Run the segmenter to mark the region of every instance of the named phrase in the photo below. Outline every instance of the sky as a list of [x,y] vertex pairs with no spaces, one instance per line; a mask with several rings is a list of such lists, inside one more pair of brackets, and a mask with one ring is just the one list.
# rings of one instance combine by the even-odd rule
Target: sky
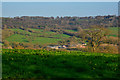
[[0,0],[3,2],[119,2],[120,0]]
[[118,3],[116,2],[3,2],[2,5],[2,16],[4,17],[8,17],[25,16],[45,16],[49,17],[54,16],[52,17],[61,16],[77,16],[81,17],[90,16],[95,16],[102,15],[100,16],[107,15],[117,15],[118,13]]

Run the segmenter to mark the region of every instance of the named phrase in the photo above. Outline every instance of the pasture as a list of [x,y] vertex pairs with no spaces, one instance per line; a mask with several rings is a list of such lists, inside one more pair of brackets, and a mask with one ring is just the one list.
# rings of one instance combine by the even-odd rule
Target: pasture
[[107,78],[111,78],[120,79],[119,76],[119,71],[118,64],[119,66],[118,59],[118,54],[113,54],[95,53],[86,52],[76,51],[67,51],[51,50],[49,51],[45,50],[41,50],[17,49],[3,49],[2,60],[3,74],[3,78],[16,78],[14,79],[21,78],[29,78],[36,79],[34,78],[40,79],[44,79],[46,80],[54,78],[85,78],[96,79],[103,78],[103,79]]

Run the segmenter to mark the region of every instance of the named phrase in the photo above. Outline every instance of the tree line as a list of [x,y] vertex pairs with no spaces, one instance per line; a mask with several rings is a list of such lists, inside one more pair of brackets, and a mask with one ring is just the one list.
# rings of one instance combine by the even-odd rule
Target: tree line
[[3,17],[2,20],[2,26],[3,30],[5,28],[23,28],[21,27],[28,28],[33,28],[40,29],[44,29],[50,27],[48,28],[58,29],[62,28],[63,29],[67,29],[76,30],[78,27],[85,28],[83,29],[88,28],[92,25],[101,25],[105,27],[117,27],[118,21],[117,23],[118,17],[114,15],[109,15],[107,16],[102,16],[90,17],[92,16],[88,17],[59,17],[53,18],[55,17],[38,17],[40,16],[32,17],[28,16],[16,17],[12,18],[8,17]]

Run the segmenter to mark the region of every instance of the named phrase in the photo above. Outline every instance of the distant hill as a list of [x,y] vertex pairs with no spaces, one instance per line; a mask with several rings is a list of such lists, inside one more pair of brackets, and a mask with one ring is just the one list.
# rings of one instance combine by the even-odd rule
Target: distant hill
[[[112,46],[110,45],[106,47],[108,47],[110,48],[103,48],[105,49],[109,49],[105,51],[109,51],[112,50],[112,51],[117,53],[117,48],[119,35],[118,34],[118,29],[117,24],[118,17],[114,15],[109,15],[107,16],[86,17],[56,17],[58,18],[50,17],[40,17],[38,16],[34,17],[26,16],[10,18],[4,18],[3,16],[2,33],[2,39],[1,43],[3,48],[8,49],[39,49],[43,48],[48,49],[48,46],[51,45],[63,45],[67,46],[67,49],[70,50],[72,45],[75,45],[74,48],[76,48],[76,50],[79,50],[80,46],[81,43],[86,43],[90,40],[89,36],[87,36],[85,32],[90,30],[91,26],[98,25],[96,26],[102,25],[102,27],[105,27],[108,31],[106,32],[110,32],[110,33],[103,42],[104,44],[102,45],[108,44],[112,44]],[[88,51],[87,50],[88,45],[87,44],[86,49],[82,49],[82,51]],[[79,45],[78,47],[76,45]],[[104,50],[99,50],[102,51]],[[101,47],[100,49],[102,49]]]
[[43,29],[48,27],[50,28],[57,29],[61,28],[63,29],[67,29],[76,30],[78,27],[85,28],[83,29],[87,28],[92,25],[103,25],[105,27],[117,27],[117,23],[118,17],[114,15],[109,15],[107,16],[101,16],[91,17],[93,16],[87,17],[56,17],[58,18],[50,17],[43,17],[37,16],[33,17],[27,16],[17,17],[11,18],[7,17],[3,17],[2,26],[4,28],[22,28],[22,27],[26,28],[30,28]]

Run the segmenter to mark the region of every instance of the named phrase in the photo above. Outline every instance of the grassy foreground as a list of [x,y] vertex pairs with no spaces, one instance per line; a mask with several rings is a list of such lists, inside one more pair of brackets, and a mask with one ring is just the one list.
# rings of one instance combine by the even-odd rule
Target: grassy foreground
[[50,50],[52,51],[40,50],[34,50],[16,49],[12,50],[8,49],[3,49],[2,57],[3,63],[2,61],[3,72],[2,74],[3,78],[30,78],[34,79],[35,78],[48,79],[52,80],[52,78],[90,78],[94,79],[95,78],[113,78],[120,79],[119,77],[118,62],[118,54],[113,54],[95,53],[91,53],[76,51],[69,52],[65,51],[56,51]]

